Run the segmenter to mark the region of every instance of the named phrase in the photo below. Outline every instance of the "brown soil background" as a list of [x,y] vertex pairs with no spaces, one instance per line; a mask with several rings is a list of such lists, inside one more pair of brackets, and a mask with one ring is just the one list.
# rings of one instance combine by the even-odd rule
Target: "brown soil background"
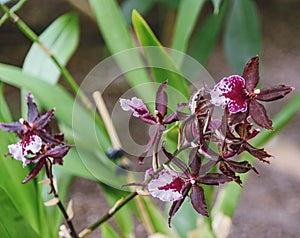
[[[300,174],[299,170],[300,162],[300,122],[300,112],[296,116],[277,138],[272,141],[267,147],[275,157],[270,166],[263,164],[255,164],[260,173],[260,177],[252,173],[244,187],[241,199],[235,214],[229,238],[248,238],[252,237],[271,238],[278,238],[282,237],[291,238],[300,237]],[[283,83],[294,86],[297,92],[300,86],[300,26],[299,18],[300,2],[296,0],[257,1],[259,9],[262,26],[263,45],[261,71],[262,84],[269,85]],[[81,32],[81,41],[78,49],[68,66],[71,72],[79,82],[83,79],[88,72],[103,58],[109,54],[103,48],[103,42],[96,26],[89,18],[80,14]],[[75,207],[75,225],[79,231],[90,224],[107,211],[107,205],[96,183],[79,178],[74,180],[70,190],[69,197],[73,199]],[[51,22],[60,15],[69,11],[77,11],[68,2],[59,0],[30,0],[18,14],[39,34]],[[0,62],[21,66],[25,55],[31,44],[18,30],[12,23],[6,23],[0,30]],[[214,78],[221,78],[232,73],[232,69],[226,63],[221,44],[219,44],[214,51],[207,68]],[[17,91],[7,88],[7,97],[12,107],[16,107],[15,113],[18,114],[18,104],[13,100],[18,96]],[[273,107],[268,103],[269,115],[275,115],[287,100],[279,101],[279,106]],[[137,225],[136,230],[139,238],[146,237],[141,227]],[[89,237],[100,237],[99,231]]]

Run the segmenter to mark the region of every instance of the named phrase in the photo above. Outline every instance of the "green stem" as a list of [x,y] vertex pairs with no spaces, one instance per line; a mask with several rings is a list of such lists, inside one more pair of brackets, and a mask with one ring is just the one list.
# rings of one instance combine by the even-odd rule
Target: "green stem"
[[112,208],[103,216],[93,224],[87,228],[80,232],[79,237],[82,238],[86,237],[88,235],[98,227],[109,219],[120,209],[138,195],[138,193],[136,192],[132,192],[126,197],[125,198],[118,201],[117,202],[113,208]]
[[[21,9],[23,5],[28,1],[26,0],[21,0],[11,8],[10,12],[13,13]],[[7,19],[9,19],[9,14],[5,13],[0,20],[0,27],[2,26]]]
[[57,205],[64,217],[66,222],[67,223],[70,230],[70,234],[72,238],[78,238],[78,236],[74,227],[73,223],[66,210],[62,203],[58,193],[56,189],[54,184],[52,171],[51,166],[52,166],[50,161],[47,161],[45,165],[46,170],[46,174],[48,178],[50,181],[50,186],[55,198],[59,199],[56,205]]
[[69,85],[74,92],[74,93],[78,95],[87,108],[92,108],[92,104],[89,100],[83,93],[72,76],[69,72],[64,66],[59,63],[59,61],[55,55],[39,40],[39,38],[31,28],[21,19],[4,4],[0,4],[0,7],[2,10],[25,35],[33,42],[39,45],[44,52],[50,57],[59,69],[63,77]]

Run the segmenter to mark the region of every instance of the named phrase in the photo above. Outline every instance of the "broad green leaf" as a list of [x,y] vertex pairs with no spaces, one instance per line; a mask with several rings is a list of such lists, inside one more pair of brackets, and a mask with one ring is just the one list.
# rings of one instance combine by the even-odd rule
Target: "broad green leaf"
[[[131,211],[130,206],[126,205],[120,209],[114,216],[114,218],[121,232],[123,237],[131,237],[133,233],[133,219]],[[105,185],[101,185],[101,187],[110,206],[110,207],[114,206],[117,201],[123,197],[127,196],[128,194],[129,193],[110,187]]]
[[203,65],[206,65],[210,55],[216,43],[221,30],[222,24],[228,5],[228,1],[224,1],[222,5],[218,14],[214,14],[212,13],[208,16],[206,18],[201,25],[197,30],[194,35],[189,46],[188,53],[190,56],[194,58]]
[[[121,51],[125,51],[134,47],[127,25],[117,4],[115,0],[89,0],[90,4],[95,16],[100,30],[105,41],[107,47],[111,53],[111,54],[115,54]],[[119,66],[124,73],[126,78],[133,89],[138,85],[151,82],[144,65],[138,52],[126,56],[124,53],[124,57],[117,57],[116,59]],[[154,89],[149,86],[147,91],[137,91],[137,93],[141,98],[146,99],[152,98],[155,93]],[[135,70],[128,71],[128,69],[133,69],[131,68],[135,68]]]
[[237,73],[241,74],[244,67],[248,60],[254,56],[260,53],[261,43],[260,27],[257,10],[255,5],[252,0],[231,0],[231,8],[228,20],[227,21],[224,34],[224,46],[226,55],[231,65]]
[[[9,195],[10,201],[23,219],[30,224],[35,231],[39,233],[41,229],[40,224],[38,212],[36,208],[38,205],[39,199],[39,195],[36,188],[34,183],[22,184],[23,179],[25,178],[30,171],[29,171],[28,167],[22,168],[22,163],[11,158],[3,156],[8,152],[8,145],[16,142],[12,134],[1,130],[0,131],[1,144],[0,149],[0,187]],[[10,205],[5,205],[4,201],[1,201],[1,207],[3,208]],[[1,214],[6,214],[5,216],[1,215],[4,219],[8,214],[1,212]]]
[[203,5],[205,1],[203,0],[197,0],[199,1],[191,0],[181,0],[178,11],[175,26],[175,30],[173,38],[172,48],[181,51],[185,52],[187,48],[190,37],[194,28]]
[[[132,16],[134,29],[137,35],[142,46],[146,47],[143,49],[150,66],[157,65],[157,67],[152,67],[151,69],[154,76],[156,82],[161,83],[168,79],[168,85],[174,88],[185,97],[189,99],[189,93],[187,83],[180,73],[174,61],[171,57],[165,50],[152,31],[146,22],[138,12],[134,10]],[[148,47],[149,46],[155,46],[153,47]],[[173,101],[172,99],[169,101]]]
[[179,237],[179,236],[175,228],[169,228],[167,218],[163,216],[159,209],[153,202],[150,198],[144,197],[142,197],[144,205],[149,216],[154,227],[155,232],[167,235],[174,238]]
[[[197,221],[199,218],[201,219],[200,215],[194,210],[191,203],[186,199],[178,211],[174,216],[171,221],[171,226],[177,230],[181,238],[182,237],[187,237],[188,232],[196,229],[197,227]],[[170,203],[166,206],[167,208],[167,212],[168,212],[171,205],[171,203]]]
[[218,14],[219,12],[219,10],[222,0],[212,0],[214,7],[214,14]]
[[[23,237],[26,238],[39,238],[40,236],[35,232],[31,226],[24,218],[19,212],[15,205],[12,201],[9,195],[5,189],[1,186],[0,187],[0,205],[1,203],[0,212],[1,216],[0,217],[0,237],[7,238]],[[28,199],[27,202],[29,201]]]
[[105,223],[101,226],[101,233],[102,237],[109,238],[119,238],[122,237],[118,235],[118,234],[109,224]]
[[121,6],[123,15],[125,19],[125,20],[129,25],[132,21],[132,12],[135,8],[138,12],[144,13],[148,12],[153,5],[157,0],[149,0],[145,1],[135,0],[126,0],[128,1],[124,1]]
[[[52,54],[56,56],[61,65],[65,65],[75,51],[78,45],[79,41],[79,27],[77,15],[72,13],[68,13],[56,19],[39,37],[40,41],[49,49]],[[60,71],[51,58],[46,53],[38,44],[34,43],[30,49],[24,61],[23,67],[23,71],[31,75],[38,77],[43,80],[51,84],[56,84],[58,80],[60,75]]]
[[0,121],[3,122],[11,122],[12,120],[11,114],[8,106],[5,100],[3,89],[4,89],[4,85],[3,82],[0,81]]

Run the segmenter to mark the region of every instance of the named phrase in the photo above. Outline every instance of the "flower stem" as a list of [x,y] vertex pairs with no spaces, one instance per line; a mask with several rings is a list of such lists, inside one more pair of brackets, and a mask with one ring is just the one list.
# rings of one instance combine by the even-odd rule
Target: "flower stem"
[[63,215],[66,222],[70,230],[70,234],[72,237],[73,238],[78,238],[78,236],[75,229],[71,219],[66,211],[66,210],[62,203],[60,198],[53,180],[52,168],[52,165],[50,161],[45,162],[46,174],[49,180],[50,180],[50,184],[51,192],[53,192],[55,199],[56,197],[58,201],[56,205],[58,206],[60,210]]
[[113,216],[114,214],[126,204],[132,200],[132,199],[138,195],[138,193],[136,192],[132,192],[126,197],[117,201],[115,205],[103,216],[93,224],[88,227],[79,233],[79,238],[83,238],[90,234],[90,233]]
[[58,59],[57,58],[39,39],[39,38],[33,30],[17,15],[12,11],[4,4],[0,4],[0,7],[5,14],[5,16],[9,17],[12,21],[20,30],[28,38],[33,42],[39,45],[41,49],[45,52],[48,57],[50,57],[55,64],[59,69],[63,77],[69,85],[74,92],[74,93],[78,95],[87,108],[92,108],[92,104],[89,100],[83,93],[80,89],[75,80],[69,72],[64,66],[60,64]]
[[[11,8],[10,12],[13,13],[21,9],[23,5],[28,1],[26,0],[21,0]],[[6,13],[1,17],[0,22],[0,28],[5,22],[5,21],[9,19],[9,14]]]

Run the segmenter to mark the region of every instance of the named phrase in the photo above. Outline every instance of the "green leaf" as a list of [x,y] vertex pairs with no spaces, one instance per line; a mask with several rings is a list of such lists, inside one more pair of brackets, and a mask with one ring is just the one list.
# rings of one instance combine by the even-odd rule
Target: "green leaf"
[[173,38],[172,48],[176,49],[177,50],[185,52],[191,35],[194,28],[203,5],[205,1],[203,0],[196,0],[198,1],[190,0],[181,0],[178,11],[175,26],[175,32]]
[[[78,45],[79,41],[79,27],[77,15],[72,13],[68,13],[56,19],[39,37],[40,41],[49,49],[52,54],[56,56],[61,65],[65,65],[75,51]],[[38,77],[42,80],[46,81],[51,84],[56,84],[58,80],[60,75],[60,71],[51,58],[46,53],[38,44],[34,43],[30,49],[24,61],[23,67],[23,71],[34,76]]]
[[102,223],[101,230],[101,236],[107,238],[119,238],[122,236],[119,236],[116,232],[109,224],[105,223],[103,225]]
[[[156,82],[161,83],[168,79],[168,85],[176,89],[178,94],[179,93],[187,99],[189,98],[189,93],[187,83],[180,73],[174,61],[171,57],[165,50],[152,31],[146,22],[138,12],[134,10],[133,12],[132,19],[134,28],[139,40],[144,47],[143,49],[150,66]],[[172,99],[169,101],[178,101]],[[153,47],[147,47],[149,46],[155,46]]]
[[4,86],[3,82],[0,81],[0,121],[3,122],[11,122],[12,120],[11,114],[8,106],[5,100],[4,93],[3,88],[4,90]]
[[[5,204],[6,201],[1,201],[1,208],[5,210],[7,205],[8,207],[11,202],[22,218],[24,220],[37,232],[41,230],[38,212],[36,208],[38,205],[39,199],[39,195],[36,188],[34,183],[22,184],[23,179],[25,178],[30,171],[29,171],[28,167],[22,168],[22,162],[14,160],[9,157],[4,156],[8,151],[8,145],[15,143],[14,136],[10,133],[0,130],[1,145],[0,148],[0,186],[2,190],[5,190],[5,193],[9,196],[9,204]],[[9,214],[1,211],[1,214],[6,214],[0,216],[5,219]],[[0,198],[2,198],[1,194]]]
[[[117,4],[115,0],[89,0],[92,9],[96,17],[97,22],[100,30],[105,41],[107,47],[112,54],[116,54],[122,51],[130,49],[134,47],[127,25]],[[131,51],[129,55],[124,54],[120,57],[116,56],[116,60],[118,64],[132,88],[135,89],[135,86],[142,84],[146,84],[151,82],[141,58],[137,51]],[[137,93],[141,98],[146,99],[152,98],[155,93],[154,89],[150,84],[147,91],[137,91]]]
[[[195,230],[197,227],[197,221],[200,217],[200,216],[193,208],[191,204],[187,199],[182,205],[171,221],[171,226],[175,228],[178,232],[181,238],[182,237],[187,237],[187,235],[191,230]],[[167,210],[169,210],[171,203],[167,205]]]
[[223,21],[228,5],[228,1],[224,1],[222,5],[218,14],[214,14],[212,13],[208,16],[206,18],[201,25],[197,30],[191,41],[188,51],[189,55],[194,58],[203,65],[206,65],[210,55],[217,41],[222,25]]
[[150,198],[144,197],[142,197],[142,200],[146,209],[148,215],[149,215],[152,225],[153,223],[154,229],[157,233],[161,233],[175,238],[179,237],[179,236],[175,228],[172,228],[172,229],[168,227],[168,223],[166,217],[163,216],[159,209],[153,202]]
[[[0,217],[0,237],[7,238],[5,237],[13,238],[17,237],[32,238],[39,238],[40,236],[35,232],[31,226],[24,218],[19,212],[14,204],[10,198],[9,194],[6,191],[1,185],[0,188],[0,205],[1,203],[0,212],[1,216]],[[31,200],[27,200],[26,202],[27,202]]]
[[[122,235],[126,237],[131,237],[134,229],[133,228],[133,219],[130,207],[129,205],[122,207],[114,216],[114,218],[120,230]],[[114,206],[117,201],[123,197],[127,196],[128,192],[121,191],[121,190],[110,187],[103,184],[102,183],[101,187],[110,206],[110,207]]]
[[225,52],[229,62],[237,73],[241,74],[244,67],[248,60],[254,56],[260,53],[261,44],[260,25],[257,10],[255,5],[252,0],[231,0],[231,8],[228,20],[226,26],[224,36],[224,44]]
[[214,7],[214,14],[218,14],[219,12],[219,10],[222,0],[212,0]]
[[157,0],[149,0],[145,1],[135,0],[128,0],[123,2],[121,8],[122,8],[122,12],[126,22],[129,24],[132,22],[132,11],[135,9],[140,12],[143,13],[147,13]]

